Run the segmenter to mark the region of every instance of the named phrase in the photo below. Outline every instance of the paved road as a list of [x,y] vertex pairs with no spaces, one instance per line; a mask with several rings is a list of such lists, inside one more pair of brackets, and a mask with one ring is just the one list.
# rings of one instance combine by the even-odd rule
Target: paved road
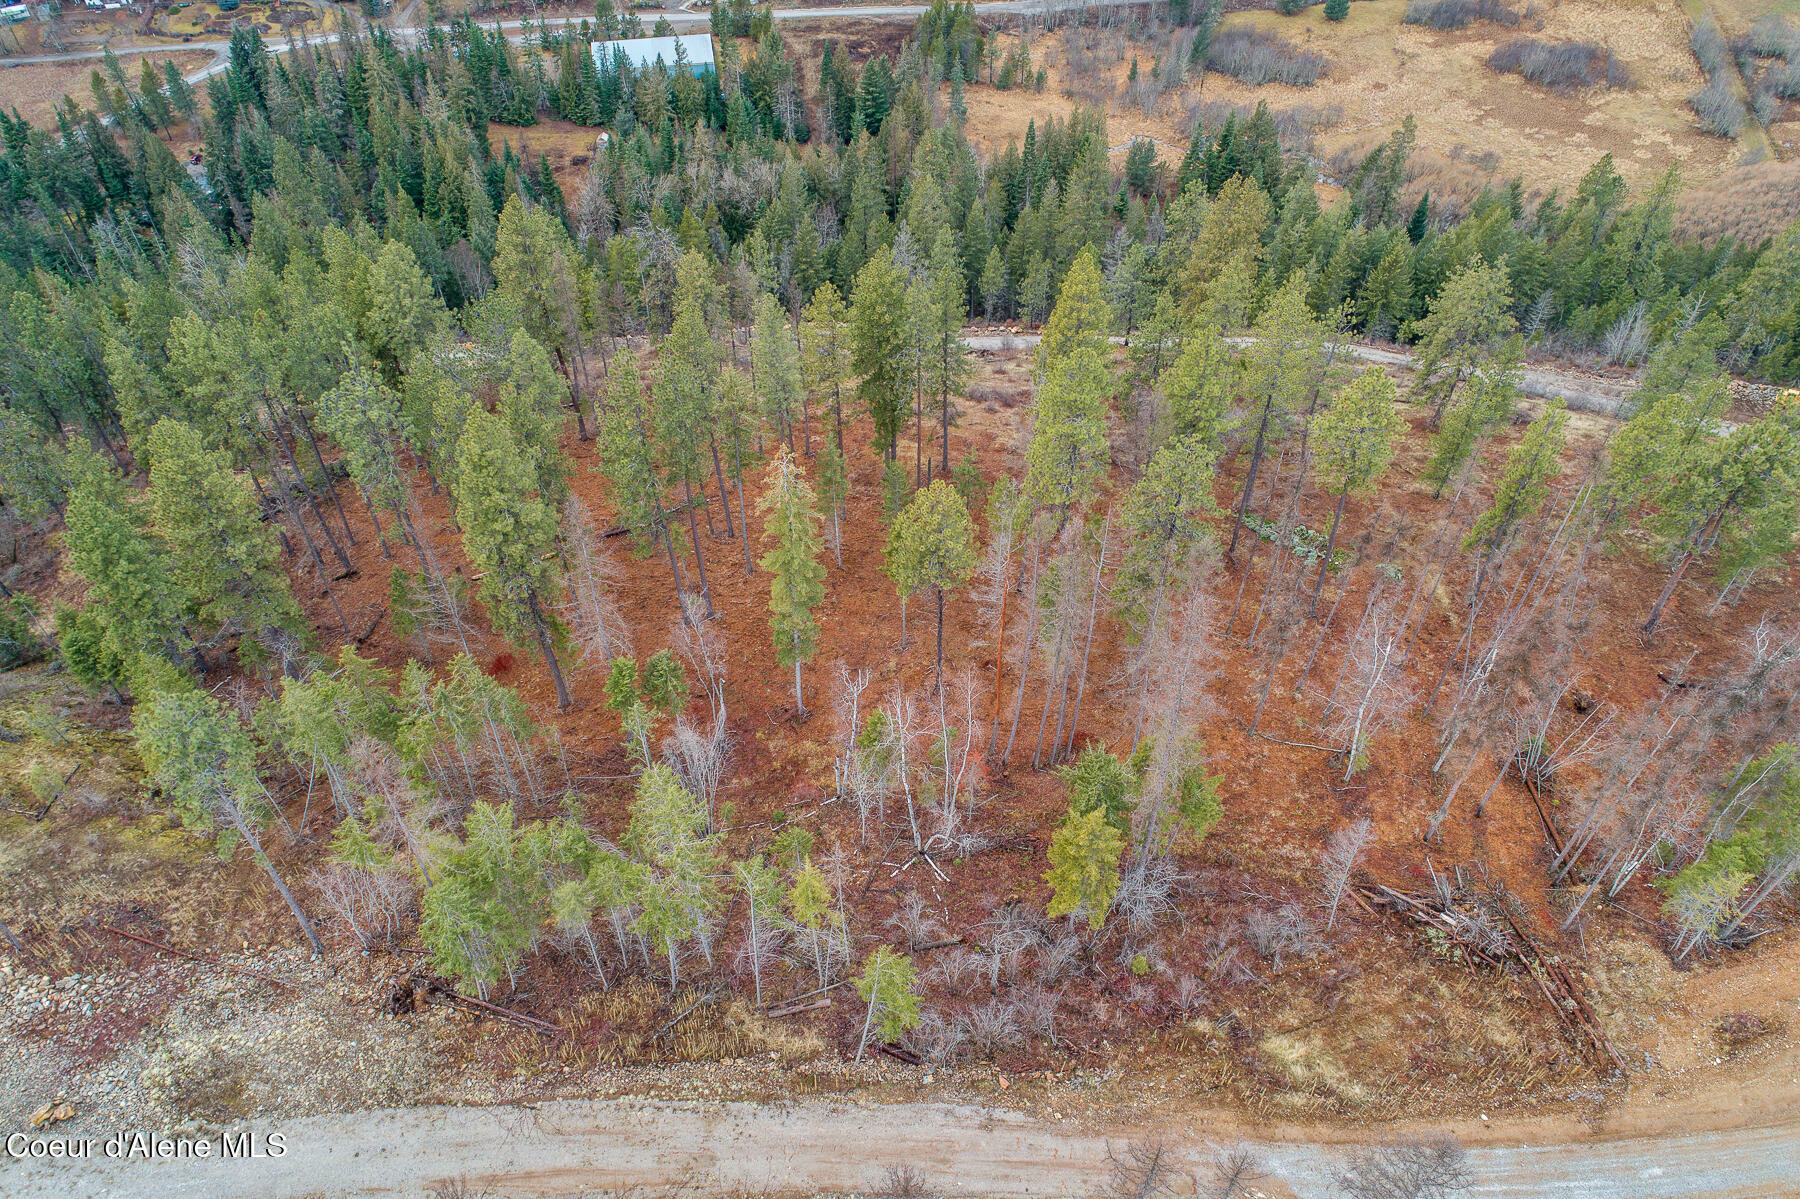
[[[852,19],[886,20],[913,19],[929,10],[924,4],[891,4],[773,9],[774,19],[785,21]],[[114,55],[167,54],[177,51],[209,50],[221,55],[229,50],[229,40],[213,39],[114,47]],[[1047,5],[1044,0],[989,0],[975,5],[976,14],[993,16],[1044,12],[1048,9],[1070,9],[1072,5]],[[97,49],[0,58],[0,68],[21,64],[73,62],[103,58],[105,49]],[[672,9],[637,11],[646,26],[654,25],[656,18],[666,18],[672,26],[709,25],[711,16]],[[590,18],[561,17],[529,22],[534,27],[558,28]],[[337,34],[318,33],[294,39],[301,46],[336,41]],[[1086,0],[1085,7],[1109,7],[1142,4],[1145,0]],[[401,43],[420,37],[420,29],[409,26],[391,30]],[[508,35],[517,36],[524,23],[511,20],[500,25]],[[213,63],[188,79],[203,78],[221,68]],[[269,49],[278,52],[286,48],[286,39],[269,39]]]
[[[709,1104],[621,1100],[550,1102],[534,1107],[398,1109],[252,1125],[253,1131],[283,1133],[287,1153],[277,1160],[7,1162],[0,1156],[0,1192],[18,1199],[210,1199],[294,1199],[316,1195],[420,1195],[441,1180],[466,1177],[470,1194],[489,1186],[508,1196],[656,1190],[687,1180],[694,1196],[750,1191],[840,1192],[865,1188],[885,1165],[908,1163],[949,1193],[991,1196],[1075,1196],[1095,1193],[1108,1175],[1107,1151],[1137,1135],[1133,1129],[1077,1130],[1008,1112],[945,1104],[858,1105],[839,1101]],[[1470,1150],[1471,1196],[1570,1199],[1765,1199],[1800,1194],[1800,1125],[1664,1138]],[[1249,1147],[1273,1181],[1266,1194],[1328,1199],[1345,1151],[1341,1147],[1253,1142]],[[1211,1149],[1204,1135],[1169,1128],[1164,1134],[1183,1149],[1186,1171],[1205,1183]]]

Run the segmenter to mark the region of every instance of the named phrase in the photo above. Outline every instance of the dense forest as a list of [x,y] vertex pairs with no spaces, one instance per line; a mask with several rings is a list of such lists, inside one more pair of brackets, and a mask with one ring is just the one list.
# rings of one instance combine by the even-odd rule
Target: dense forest
[[[52,655],[129,717],[156,798],[193,831],[251,854],[313,948],[419,939],[438,971],[485,997],[555,950],[596,983],[723,974],[759,1003],[853,985],[861,998],[846,1048],[900,1040],[943,1059],[1051,1036],[1071,986],[1175,960],[1197,892],[1189,863],[1233,799],[1207,738],[1274,738],[1336,785],[1420,758],[1438,805],[1420,828],[1355,816],[1303,850],[1317,893],[1255,909],[1166,989],[1185,1012],[1250,966],[1319,952],[1377,841],[1429,847],[1507,785],[1556,794],[1563,824],[1547,867],[1563,928],[1637,887],[1681,958],[1744,942],[1780,908],[1800,862],[1799,623],[1775,610],[1800,520],[1800,405],[1736,408],[1729,377],[1800,380],[1800,226],[1761,246],[1675,237],[1676,173],[1635,194],[1605,158],[1563,195],[1499,183],[1456,212],[1409,187],[1410,120],[1329,187],[1262,107],[1198,128],[1179,162],[1137,140],[1115,164],[1101,110],[1034,123],[1021,144],[984,158],[962,129],[967,87],[1044,87],[1028,47],[939,2],[892,61],[826,50],[814,79],[764,12],[717,8],[718,70],[595,68],[590,42],[646,32],[600,0],[593,21],[509,38],[464,19],[404,44],[377,27],[278,54],[245,28],[200,95],[172,73],[95,71],[92,110],[66,100],[53,130],[6,118],[0,182],[0,488],[10,518],[49,537],[61,559],[55,586],[5,592],[4,651],[14,663]],[[963,935],[910,890],[882,924],[859,907],[875,867],[895,856],[938,878],[1000,848],[992,801],[1013,771],[1058,787],[1058,811],[1022,886],[1035,898],[987,915],[983,942],[926,971],[922,953]],[[761,803],[747,821],[727,796],[745,761],[744,672],[781,677],[781,735],[810,744],[829,825]],[[1561,402],[1520,409],[1528,354],[1638,369],[1622,419],[1580,442]],[[878,684],[821,617],[862,537],[880,539],[884,644],[923,648]],[[1029,327],[1029,405],[1010,448],[979,401],[972,321]],[[1578,677],[1679,619],[1685,645],[1655,692],[1596,704]],[[603,131],[584,176],[567,187],[502,133],[553,118]],[[561,743],[561,712],[606,731],[627,792],[583,782]],[[752,587],[768,639],[737,645],[720,632],[725,575]],[[389,656],[375,657],[342,592],[379,570]],[[321,837],[279,802],[291,778],[320,780],[333,810]],[[1191,31],[1184,71],[1204,76],[1217,8],[1152,13]],[[1358,366],[1356,339],[1410,346],[1410,373]],[[501,680],[514,654],[543,666],[553,705]],[[1009,1002],[952,1010],[982,977]],[[177,128],[198,137],[198,165],[169,148]]]

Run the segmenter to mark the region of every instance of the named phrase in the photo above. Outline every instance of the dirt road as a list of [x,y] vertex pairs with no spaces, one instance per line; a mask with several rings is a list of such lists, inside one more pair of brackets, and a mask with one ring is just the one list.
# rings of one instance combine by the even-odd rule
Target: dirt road
[[[1618,415],[1631,389],[1627,384],[1600,379],[1577,373],[1527,367],[1520,371],[1519,392],[1526,396],[1539,399],[1561,398],[1571,410],[1613,417]],[[1405,353],[1380,347],[1348,343],[1340,351],[1359,360],[1374,364],[1409,370],[1416,366],[1415,358]],[[1000,334],[978,333],[965,338],[972,350],[998,350],[1035,345],[1040,335],[1033,333]],[[1247,345],[1251,339],[1245,336],[1225,339],[1236,346]]]
[[[863,1105],[840,1101],[705,1104],[623,1100],[550,1102],[531,1108],[418,1108],[261,1123],[250,1129],[284,1134],[287,1152],[279,1158],[191,1161],[11,1162],[0,1156],[0,1192],[20,1199],[130,1196],[134,1199],[282,1199],[321,1195],[420,1195],[438,1181],[460,1178],[507,1196],[565,1195],[637,1188],[642,1193],[685,1181],[692,1195],[863,1190],[887,1164],[909,1163],[949,1193],[990,1196],[1075,1196],[1093,1193],[1106,1179],[1108,1145],[1121,1146],[1140,1130],[1079,1128],[1006,1111],[944,1104]],[[1471,1150],[1472,1196],[1557,1197],[1561,1199],[1651,1199],[1800,1196],[1800,1123],[1780,1127],[1532,1147],[1489,1146]],[[1252,1142],[1268,1178],[1265,1195],[1327,1199],[1344,1153],[1339,1147]],[[1185,1148],[1186,1192],[1210,1180],[1211,1145],[1205,1130],[1169,1128],[1164,1133]]]

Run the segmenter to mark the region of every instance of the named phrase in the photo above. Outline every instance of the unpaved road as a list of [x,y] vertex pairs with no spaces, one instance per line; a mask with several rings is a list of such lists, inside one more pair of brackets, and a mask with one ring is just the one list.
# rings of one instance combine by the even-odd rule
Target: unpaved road
[[[1616,418],[1632,389],[1629,384],[1600,379],[1577,373],[1526,367],[1520,370],[1519,392],[1526,396],[1541,399],[1562,399],[1571,410]],[[1353,343],[1344,343],[1339,352],[1372,364],[1410,370],[1416,366],[1416,359],[1404,352]],[[964,339],[972,349],[994,351],[1035,345],[1040,337],[1035,333],[992,334],[979,333]],[[1247,345],[1252,339],[1247,337],[1230,337],[1226,341],[1239,346]]]
[[[1122,1146],[1137,1130],[1100,1131],[983,1107],[921,1103],[872,1106],[842,1101],[713,1104],[611,1100],[549,1102],[533,1107],[449,1107],[404,1109],[259,1123],[252,1129],[284,1134],[287,1152],[276,1158],[197,1161],[0,1162],[0,1194],[19,1199],[179,1199],[299,1199],[304,1196],[414,1196],[445,1180],[466,1178],[472,1193],[486,1187],[506,1197],[656,1190],[684,1182],[690,1195],[864,1190],[886,1165],[908,1163],[948,1193],[991,1197],[1092,1195],[1106,1180],[1108,1146]],[[1570,1199],[1770,1199],[1800,1195],[1800,1123],[1777,1127],[1532,1147],[1489,1146],[1471,1149],[1472,1195]],[[1265,1195],[1320,1199],[1339,1194],[1332,1181],[1345,1152],[1341,1147],[1255,1142],[1250,1145],[1268,1176]],[[1168,1128],[1164,1134],[1184,1148],[1188,1192],[1211,1180],[1206,1130]]]

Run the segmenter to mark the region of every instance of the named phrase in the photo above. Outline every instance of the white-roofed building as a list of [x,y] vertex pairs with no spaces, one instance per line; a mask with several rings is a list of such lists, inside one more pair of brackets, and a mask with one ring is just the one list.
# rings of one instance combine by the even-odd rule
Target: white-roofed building
[[593,42],[591,48],[596,67],[602,71],[613,70],[616,54],[622,52],[627,63],[634,69],[640,70],[650,67],[660,60],[668,70],[675,70],[678,64],[695,76],[716,71],[713,41],[709,33]]

